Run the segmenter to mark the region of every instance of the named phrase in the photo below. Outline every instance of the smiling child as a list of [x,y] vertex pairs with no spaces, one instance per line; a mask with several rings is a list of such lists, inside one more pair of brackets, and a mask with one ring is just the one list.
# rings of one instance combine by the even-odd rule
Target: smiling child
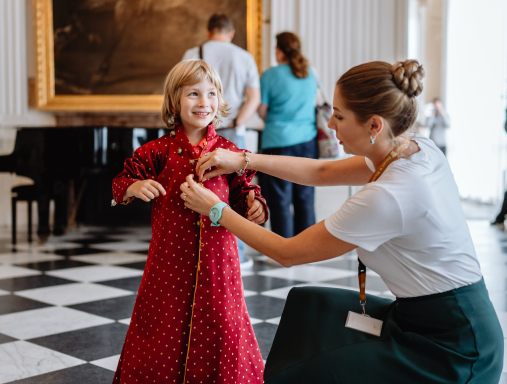
[[[213,226],[209,218],[185,208],[180,196],[180,187],[188,174],[195,173],[195,166],[199,158],[219,147],[242,153],[234,144],[217,135],[215,128],[226,115],[227,103],[223,100],[221,80],[215,70],[203,60],[187,60],[176,65],[166,78],[162,117],[171,132],[136,149],[132,159],[126,159],[124,170],[113,181],[114,203],[128,204],[136,197],[148,202],[152,200],[152,236],[146,265],[113,384],[154,383],[214,383],[231,384],[262,383],[264,366],[244,300],[236,237],[222,226]],[[242,176],[235,174],[218,176],[206,181],[203,185],[217,194],[238,213],[256,223],[263,223],[267,218],[267,208],[258,186],[250,184],[255,172],[247,170]]]

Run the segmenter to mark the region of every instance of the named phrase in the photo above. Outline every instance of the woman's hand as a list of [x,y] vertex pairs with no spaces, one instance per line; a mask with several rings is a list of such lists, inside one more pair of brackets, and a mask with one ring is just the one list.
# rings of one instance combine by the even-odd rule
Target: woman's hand
[[247,219],[251,221],[256,224],[261,224],[266,221],[266,217],[264,208],[263,204],[261,204],[259,200],[255,199],[255,192],[252,190],[250,190],[247,199],[247,204],[249,209],[247,215]]
[[134,183],[130,185],[125,194],[124,199],[125,200],[130,197],[134,196],[143,200],[143,201],[148,202],[161,194],[166,196],[166,192],[161,184],[153,180],[141,180]]
[[180,196],[184,202],[185,207],[189,208],[200,214],[208,216],[210,211],[213,206],[221,201],[216,195],[216,194],[197,183],[193,179],[194,175],[188,175],[185,182],[180,186],[181,193]]
[[[233,173],[241,169],[245,166],[246,162],[245,158],[242,152],[235,152],[219,148],[209,154],[209,152],[200,158],[196,166],[196,172],[199,179],[203,182],[218,175]],[[215,168],[204,176],[204,171],[215,167]]]

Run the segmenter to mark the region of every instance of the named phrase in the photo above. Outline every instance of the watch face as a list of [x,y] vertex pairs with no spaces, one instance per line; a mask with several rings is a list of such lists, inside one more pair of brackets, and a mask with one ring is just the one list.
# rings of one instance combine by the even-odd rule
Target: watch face
[[218,219],[219,212],[217,208],[213,208],[210,213],[210,219],[214,221],[215,221],[217,217]]

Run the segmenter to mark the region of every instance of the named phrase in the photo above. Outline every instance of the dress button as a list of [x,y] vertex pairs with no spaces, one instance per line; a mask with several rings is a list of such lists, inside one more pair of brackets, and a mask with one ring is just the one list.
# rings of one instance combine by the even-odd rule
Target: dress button
[[181,154],[182,153],[182,149],[180,148],[178,148],[177,151],[178,154]]
[[175,137],[176,134],[174,130],[173,130],[170,132],[170,136]]

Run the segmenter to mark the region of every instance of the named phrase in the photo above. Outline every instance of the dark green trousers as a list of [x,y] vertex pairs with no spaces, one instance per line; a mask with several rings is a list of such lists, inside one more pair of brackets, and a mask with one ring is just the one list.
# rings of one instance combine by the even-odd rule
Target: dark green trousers
[[266,362],[265,384],[387,383],[392,384],[466,383],[477,384],[498,384],[502,370],[504,342],[501,328],[482,279],[477,283],[447,292],[418,298],[390,300],[368,295],[366,307],[368,315],[384,321],[382,335],[378,337],[344,327],[348,311],[361,312],[358,292],[330,288],[308,287],[291,289],[272,348]]

